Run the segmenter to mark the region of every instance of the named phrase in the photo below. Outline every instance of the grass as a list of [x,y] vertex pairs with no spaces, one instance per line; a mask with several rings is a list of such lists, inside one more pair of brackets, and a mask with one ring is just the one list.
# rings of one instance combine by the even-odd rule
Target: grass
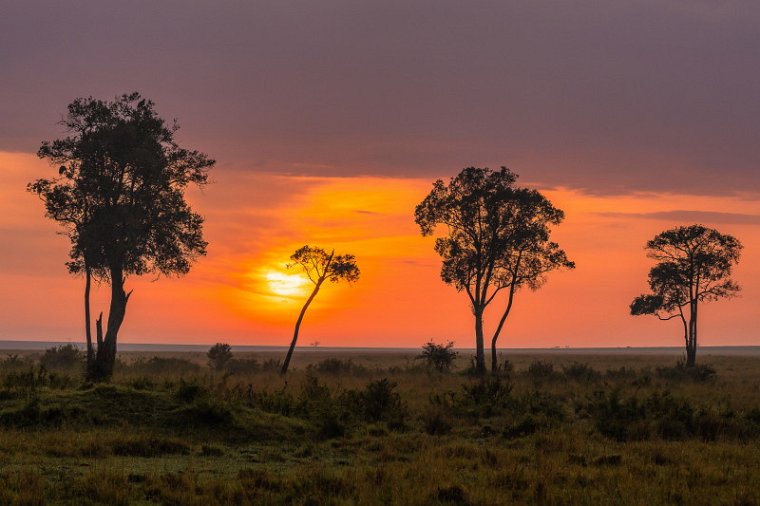
[[515,354],[498,378],[475,379],[465,372],[470,357],[463,356],[452,374],[427,370],[411,353],[323,354],[304,356],[285,380],[276,373],[274,355],[240,355],[225,372],[211,372],[201,354],[176,354],[166,357],[123,355],[112,385],[85,385],[76,366],[41,371],[34,355],[0,361],[0,504],[500,504],[760,504],[760,357],[699,357],[714,370],[695,374],[677,367],[673,356]]

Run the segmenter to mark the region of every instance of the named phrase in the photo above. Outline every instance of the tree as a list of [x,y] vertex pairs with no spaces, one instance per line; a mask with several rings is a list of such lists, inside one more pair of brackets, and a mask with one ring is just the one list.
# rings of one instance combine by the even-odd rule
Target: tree
[[287,372],[292,355],[297,342],[300,327],[306,311],[316,296],[325,281],[336,283],[340,281],[355,282],[359,279],[360,273],[353,254],[336,255],[333,249],[329,254],[321,248],[305,245],[297,250],[290,258],[291,262],[287,268],[298,268],[303,271],[314,286],[313,290],[303,306],[296,322],[293,338],[281,369],[283,376]]
[[647,256],[659,262],[649,271],[648,282],[651,293],[637,296],[630,305],[631,315],[655,315],[661,320],[680,319],[683,327],[687,358],[686,367],[692,367],[696,364],[698,311],[700,302],[707,302],[737,296],[741,287],[730,278],[733,268],[738,262],[743,247],[738,239],[730,235],[721,234],[717,230],[698,225],[678,227],[662,232],[646,244]]
[[[110,380],[116,355],[118,334],[125,317],[127,304],[132,292],[127,293],[124,287],[127,276],[154,273],[165,276],[186,274],[197,256],[205,254],[207,245],[202,236],[203,219],[190,208],[184,197],[184,190],[191,183],[200,186],[206,184],[208,171],[215,163],[204,154],[182,148],[174,140],[178,125],[167,126],[155,111],[153,102],[133,92],[110,101],[82,98],[73,100],[62,123],[70,133],[67,137],[42,144],[37,155],[58,166],[58,176],[51,179],[40,179],[28,185],[28,190],[38,195],[44,202],[47,216],[61,224],[71,242],[70,259],[67,265],[70,274],[85,274],[85,332],[87,344],[87,376],[92,381]],[[89,296],[91,279],[110,284],[111,296],[105,335],[102,326],[102,312],[96,323],[97,350],[92,345]]]
[[211,368],[217,371],[223,370],[233,357],[230,345],[225,343],[217,343],[211,347],[207,353],[207,357]]
[[451,340],[446,344],[437,344],[432,341],[423,345],[421,354],[415,358],[425,361],[429,366],[434,368],[439,372],[449,371],[454,364],[458,354],[453,348],[454,344]]
[[517,175],[504,166],[496,172],[486,168],[467,167],[446,185],[442,180],[436,180],[430,193],[415,209],[415,220],[424,236],[431,235],[439,225],[445,225],[447,234],[436,239],[435,249],[442,258],[441,276],[444,282],[467,294],[475,320],[476,360],[476,373],[485,373],[484,335],[483,322],[485,310],[500,292],[506,289],[507,297],[506,305],[491,339],[492,371],[497,371],[496,345],[501,331],[512,309],[515,293],[525,286],[535,290],[544,284],[547,272],[561,268],[573,269],[574,265],[557,243],[550,241],[550,225],[558,225],[565,215],[538,191],[515,186]]

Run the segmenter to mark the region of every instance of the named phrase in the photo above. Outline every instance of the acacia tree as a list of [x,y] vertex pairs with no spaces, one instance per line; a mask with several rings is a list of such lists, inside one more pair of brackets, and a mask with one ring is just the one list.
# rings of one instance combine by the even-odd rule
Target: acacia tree
[[297,250],[290,258],[292,262],[286,267],[291,268],[297,268],[303,271],[314,286],[312,291],[301,310],[295,325],[294,334],[284,362],[281,369],[281,374],[286,374],[296,345],[301,324],[306,311],[316,296],[325,281],[336,283],[340,281],[354,282],[359,279],[360,271],[352,254],[336,255],[333,249],[329,254],[323,249],[306,245]]
[[742,248],[740,241],[733,236],[721,234],[717,230],[698,225],[678,227],[662,232],[646,244],[647,256],[659,262],[649,271],[648,282],[651,293],[637,296],[630,305],[631,315],[656,315],[661,320],[680,319],[683,326],[686,354],[686,367],[692,367],[696,364],[698,311],[700,302],[709,302],[738,295],[741,287],[730,278],[733,268],[739,261]]
[[[85,274],[85,328],[88,362],[87,377],[95,381],[108,380],[112,374],[117,348],[117,336],[125,317],[127,304],[132,292],[127,293],[124,288],[126,276],[153,273],[166,276],[186,274],[196,257],[205,254],[207,244],[202,237],[202,217],[191,210],[184,197],[184,190],[190,184],[206,185],[208,171],[215,163],[204,154],[182,148],[175,141],[176,123],[169,126],[155,112],[153,102],[133,93],[107,102],[90,97],[73,100],[62,123],[70,133],[67,137],[43,143],[37,155],[59,167],[57,178],[35,180],[27,188],[43,200],[48,217],[62,224],[71,242],[70,260],[67,264],[70,274]],[[89,294],[92,279],[110,284],[111,296],[105,335],[102,326],[102,312],[96,323],[97,349],[92,345]]]
[[430,193],[415,209],[415,220],[424,236],[431,235],[439,225],[445,225],[447,234],[436,239],[435,249],[442,258],[441,276],[444,282],[467,294],[475,320],[476,373],[485,373],[485,361],[483,320],[486,307],[505,289],[507,294],[507,301],[491,340],[492,370],[497,371],[496,343],[512,309],[515,293],[525,286],[535,291],[544,283],[548,272],[561,268],[571,269],[575,266],[558,244],[550,240],[550,225],[558,225],[565,215],[538,191],[515,186],[517,175],[504,166],[496,172],[486,168],[469,167],[464,169],[446,185],[442,180],[436,180]]

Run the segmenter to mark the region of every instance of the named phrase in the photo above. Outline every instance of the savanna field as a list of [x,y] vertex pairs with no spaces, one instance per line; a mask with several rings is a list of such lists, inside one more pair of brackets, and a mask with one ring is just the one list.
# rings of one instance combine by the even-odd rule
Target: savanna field
[[349,352],[318,350],[298,353],[286,378],[279,374],[280,353],[237,353],[225,363],[210,364],[204,352],[120,353],[112,384],[86,384],[83,379],[81,355],[67,346],[53,351],[8,353],[0,363],[0,504],[400,504],[708,504],[751,505],[760,503],[760,355],[722,356],[703,352],[695,369],[679,367],[674,354],[583,354],[570,351],[502,355],[499,374],[479,378],[469,373],[470,357],[461,353],[451,371],[435,369],[413,351]]

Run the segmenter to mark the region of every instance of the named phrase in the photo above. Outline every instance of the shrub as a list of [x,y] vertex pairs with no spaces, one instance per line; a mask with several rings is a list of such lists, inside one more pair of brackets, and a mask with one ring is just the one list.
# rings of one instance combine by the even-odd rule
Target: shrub
[[404,426],[405,411],[399,395],[395,390],[396,384],[385,378],[369,382],[363,391],[349,390],[342,395],[342,400],[346,406],[353,407],[363,420],[369,422],[385,421],[390,425],[400,428]]
[[307,368],[307,371],[330,375],[349,374],[353,374],[366,372],[365,368],[355,364],[350,360],[344,360],[336,358],[328,358],[314,364],[310,364]]
[[508,439],[512,439],[519,438],[531,435],[538,431],[541,427],[541,425],[535,417],[531,415],[526,415],[515,423],[507,427],[503,432],[503,436]]
[[211,347],[207,353],[209,365],[213,370],[220,371],[224,369],[227,364],[233,357],[230,345],[225,343],[217,343]]
[[568,366],[562,366],[564,376],[569,379],[580,382],[591,382],[596,381],[601,378],[601,374],[585,363],[574,362]]
[[537,381],[552,379],[555,375],[554,367],[552,363],[537,360],[532,362],[529,366],[526,373],[532,380]]
[[122,456],[145,457],[154,457],[171,454],[188,454],[190,451],[190,447],[180,439],[151,436],[149,437],[137,437],[118,440],[113,443],[112,448],[114,455]]
[[690,367],[685,366],[683,362],[679,361],[675,367],[665,367],[657,368],[657,375],[664,380],[677,381],[691,380],[697,382],[706,382],[717,374],[716,370],[712,367],[705,364],[701,364]]
[[23,369],[29,369],[32,365],[32,360],[27,357],[21,357],[17,354],[9,353],[6,358],[0,361],[0,369],[5,371],[9,371]]
[[181,379],[175,397],[180,401],[186,403],[190,403],[194,402],[200,398],[205,397],[207,393],[206,389],[194,382],[186,382]]
[[230,374],[242,375],[255,373],[260,371],[262,367],[256,359],[239,359],[231,358],[226,364],[225,371]]
[[[684,399],[676,399],[668,392],[654,393],[642,401],[633,396],[622,401],[618,391],[611,393],[595,392],[596,400],[589,408],[597,428],[604,435],[620,441],[641,440],[656,436],[666,440],[681,440],[699,434],[700,430],[697,421],[696,410]],[[708,426],[709,420],[703,420],[703,437],[717,437],[717,432],[712,434],[713,429]]]
[[452,428],[451,422],[444,410],[439,406],[432,406],[425,411],[424,411],[420,417],[420,421],[422,422],[424,432],[430,435],[444,435],[449,433]]
[[452,367],[459,353],[453,350],[454,343],[450,341],[445,345],[434,343],[432,340],[422,346],[422,353],[416,358],[420,360],[424,360],[428,366],[433,368],[439,372],[448,372]]
[[234,415],[231,409],[224,404],[207,399],[201,398],[193,404],[179,410],[180,420],[186,422],[188,426],[228,427],[234,424]]
[[118,372],[128,372],[140,376],[175,375],[179,376],[197,374],[202,369],[198,364],[185,359],[156,357],[146,360],[141,357],[130,364],[118,363]]
[[40,360],[40,365],[48,369],[71,369],[83,365],[84,355],[78,347],[72,344],[67,344],[46,349]]
[[511,382],[498,377],[484,377],[472,383],[463,385],[463,391],[466,398],[479,405],[487,404],[496,405],[501,405],[510,395],[512,388]]
[[282,362],[278,359],[271,358],[263,361],[261,365],[261,370],[264,372],[280,372],[282,368]]
[[611,379],[633,379],[637,377],[637,372],[632,368],[623,366],[616,369],[608,369],[605,373],[605,377]]

